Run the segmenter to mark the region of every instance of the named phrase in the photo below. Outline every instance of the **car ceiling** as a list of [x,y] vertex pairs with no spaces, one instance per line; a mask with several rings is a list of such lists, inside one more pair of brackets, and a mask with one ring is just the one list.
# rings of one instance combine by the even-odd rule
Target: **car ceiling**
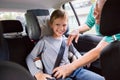
[[63,4],[69,1],[72,1],[70,0],[0,0],[0,11],[25,11],[29,9],[45,9],[54,8],[58,8]]

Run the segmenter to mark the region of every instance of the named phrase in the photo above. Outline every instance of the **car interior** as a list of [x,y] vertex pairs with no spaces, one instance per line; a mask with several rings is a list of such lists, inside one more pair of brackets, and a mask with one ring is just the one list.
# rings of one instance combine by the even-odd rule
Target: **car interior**
[[[32,80],[36,80],[32,77],[31,79],[31,74],[29,74],[29,71],[27,67],[26,62],[25,60],[28,54],[29,54],[36,44],[43,36],[50,35],[52,32],[48,25],[48,21],[51,13],[50,11],[55,9],[62,8],[64,9],[64,4],[72,1],[74,0],[58,0],[60,1],[55,0],[54,2],[51,0],[38,0],[34,1],[30,0],[22,0],[18,1],[14,0],[1,0],[0,5],[0,11],[9,11],[24,12],[25,19],[27,23],[23,26],[22,22],[18,20],[11,20],[13,19],[5,20],[0,20],[0,74],[2,74],[9,77],[5,77],[7,78],[0,76],[0,80],[7,80],[10,78],[13,80],[18,80],[17,78],[19,78],[19,80]],[[100,59],[99,59],[92,63],[90,67],[84,67],[95,72],[105,77],[106,80],[119,80],[120,76],[119,77],[120,71],[119,52],[120,42],[115,39],[115,41],[107,46],[101,53]],[[101,16],[100,27],[100,32],[105,36],[110,36],[120,32],[119,22],[118,22],[120,18],[118,17],[120,12],[118,9],[119,5],[119,1],[117,0],[107,0],[103,8]],[[95,47],[103,37],[89,34],[83,34],[79,36],[78,43],[74,43],[76,42],[74,40],[73,43],[77,50],[83,55],[88,51]],[[66,38],[69,34],[68,35],[69,30],[69,26],[66,33],[65,32]],[[13,79],[11,76],[13,76],[13,74],[17,77]],[[105,26],[110,26],[110,28],[109,29]],[[26,34],[22,34],[24,30]],[[7,73],[6,68],[9,69]],[[10,74],[12,75],[8,75],[8,73]],[[18,77],[18,75],[22,75],[20,76]]]

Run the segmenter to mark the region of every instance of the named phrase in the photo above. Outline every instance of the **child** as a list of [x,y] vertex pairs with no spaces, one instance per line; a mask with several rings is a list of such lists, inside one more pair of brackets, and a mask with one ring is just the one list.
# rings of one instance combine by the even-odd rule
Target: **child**
[[[65,41],[65,49],[62,60],[61,61],[60,66],[62,65],[69,64],[70,62],[68,58],[68,56],[69,52],[70,52],[74,53],[77,57],[77,58],[81,56],[79,52],[73,47],[73,44],[71,49],[70,47],[66,45],[67,38],[66,38],[63,36],[67,29],[68,17],[65,11],[63,10],[58,10],[60,9],[56,10],[52,13],[52,14],[50,18],[50,24],[49,24],[53,31],[53,34],[50,36],[45,36],[41,39],[39,41],[35,47],[29,55],[28,54],[27,60],[27,64],[30,71],[33,76],[38,80],[47,80],[47,78],[55,80],[57,80],[52,78],[54,77],[50,76],[52,75],[52,71],[54,68],[55,62],[58,55],[58,53],[60,49],[62,41]],[[101,76],[99,76],[99,75],[87,70],[83,69],[84,68],[80,68],[76,70],[69,76],[67,77],[71,77],[75,79],[72,80],[82,80],[80,79],[85,80],[104,80],[99,78],[101,78]],[[38,54],[39,56],[42,51],[41,58],[41,59],[43,63],[44,67],[44,72],[42,68],[37,68],[34,61],[36,58],[37,60]],[[82,78],[83,75],[89,78],[85,79],[87,78]],[[56,79],[58,80],[62,80],[63,79]],[[85,74],[80,74],[83,73]]]

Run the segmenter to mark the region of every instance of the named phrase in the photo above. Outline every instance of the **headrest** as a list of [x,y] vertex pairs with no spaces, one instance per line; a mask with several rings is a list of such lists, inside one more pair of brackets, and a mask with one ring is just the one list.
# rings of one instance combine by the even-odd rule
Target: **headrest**
[[118,0],[107,0],[105,4],[104,5],[103,9],[102,10],[100,24],[100,33],[106,36],[110,36],[115,34],[120,33],[120,13],[119,9],[120,5],[120,1]]
[[52,33],[52,31],[48,25],[49,17],[49,10],[43,9],[34,9],[32,10],[27,10],[27,13],[25,14],[26,18],[27,26],[27,31],[30,38],[35,41],[38,41],[42,36],[47,35],[51,35]]
[[35,80],[33,77],[25,68],[18,64],[12,62],[6,61],[0,61],[0,80]]
[[[35,41],[38,41],[41,37],[51,35],[53,32],[49,25],[48,24],[50,16],[49,14],[49,10],[43,9],[35,9],[31,10],[27,10],[27,13],[25,14],[26,18],[27,26],[27,31],[30,38],[31,39]],[[68,30],[67,28],[66,35],[68,31]]]
[[48,25],[49,21],[49,16],[39,16],[37,17],[38,21],[41,31],[41,33],[40,37],[51,35],[53,33],[51,27]]
[[8,33],[21,32],[23,31],[23,28],[21,22],[17,20],[2,20],[1,22],[0,20],[0,24],[3,29],[3,33]]
[[42,16],[49,15],[49,11],[44,9],[30,9],[32,10],[27,10],[27,13],[32,14],[36,16]]

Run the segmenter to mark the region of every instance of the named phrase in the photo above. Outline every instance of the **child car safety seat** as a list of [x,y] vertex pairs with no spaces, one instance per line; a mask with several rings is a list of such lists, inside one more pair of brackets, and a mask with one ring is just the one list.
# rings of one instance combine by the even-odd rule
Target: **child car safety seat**
[[[26,29],[27,32],[31,40],[35,42],[36,43],[42,36],[47,35],[51,35],[52,33],[52,31],[48,24],[49,19],[50,15],[49,10],[45,9],[30,9],[32,10],[27,10],[26,14],[25,15],[27,24]],[[65,34],[67,34],[67,33],[69,29],[68,28]]]
[[113,35],[116,34],[120,33],[120,13],[119,9],[120,5],[119,6],[120,2],[119,0],[107,0],[105,4],[104,5],[101,16],[100,25],[100,31],[103,35],[108,36],[113,36],[114,42],[111,43],[106,47],[102,50],[100,58],[101,62],[101,63],[102,68],[103,76],[105,76],[106,80],[119,80],[120,78],[120,41],[116,39],[117,38]]
[[27,32],[29,36],[32,41],[37,42],[42,36],[51,34],[52,33],[52,29],[51,31],[50,28],[48,25],[49,15],[49,11],[44,9],[30,9],[32,10],[27,10],[26,14],[25,15],[27,24],[26,29]]

